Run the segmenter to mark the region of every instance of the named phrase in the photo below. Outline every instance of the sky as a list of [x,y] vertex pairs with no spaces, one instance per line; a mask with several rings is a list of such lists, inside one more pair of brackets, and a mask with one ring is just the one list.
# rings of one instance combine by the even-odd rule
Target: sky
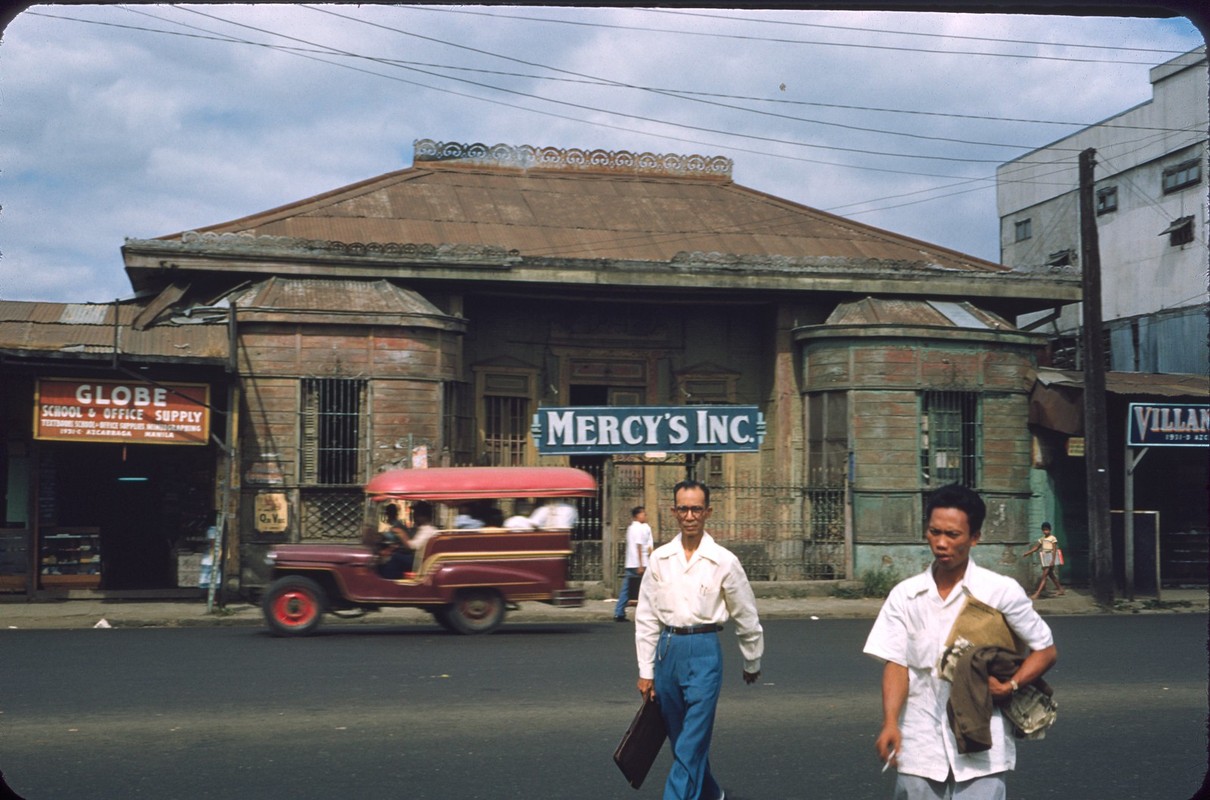
[[125,238],[152,238],[235,219],[411,166],[415,140],[727,156],[739,185],[986,259],[1000,259],[994,180],[996,166],[1151,99],[1149,69],[1205,42],[1190,19],[864,11],[597,8],[540,6],[270,5],[33,5],[9,23],[0,42],[0,299],[104,303],[133,296],[119,252]]

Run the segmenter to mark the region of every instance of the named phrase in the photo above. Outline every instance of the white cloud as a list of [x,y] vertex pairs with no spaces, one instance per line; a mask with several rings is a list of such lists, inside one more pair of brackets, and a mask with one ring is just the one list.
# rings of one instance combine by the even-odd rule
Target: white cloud
[[[1148,68],[1169,55],[958,39],[971,37],[1187,50],[1203,41],[1189,21],[998,15],[708,10],[674,14],[622,8],[324,6],[332,14],[288,5],[36,6],[9,23],[0,52],[0,254],[0,298],[99,301],[130,294],[118,251],[125,237],[153,237],[232,219],[408,166],[414,139],[713,154],[734,158],[736,180],[746,186],[982,257],[999,256],[992,183],[937,187],[994,174],[995,165],[1026,150],[917,139],[785,119],[628,89],[449,69],[454,66],[533,76],[593,75],[628,84],[780,101],[716,98],[716,102],[820,121],[928,136],[1038,147],[1072,131],[1074,127],[973,119],[977,116],[1095,122],[1149,98]],[[216,36],[416,62],[414,70],[373,60],[212,41]],[[1112,64],[918,52],[924,48],[1136,61]],[[990,163],[905,159],[875,152],[987,159]],[[845,26],[849,29],[762,24],[755,19]],[[910,37],[876,31],[914,31],[952,38]],[[510,18],[567,19],[587,25],[566,25]],[[182,36],[120,28],[114,24],[179,32]],[[891,114],[873,108],[911,109],[929,114]],[[539,97],[575,103],[585,108],[548,103]],[[811,148],[806,143],[868,152]]]

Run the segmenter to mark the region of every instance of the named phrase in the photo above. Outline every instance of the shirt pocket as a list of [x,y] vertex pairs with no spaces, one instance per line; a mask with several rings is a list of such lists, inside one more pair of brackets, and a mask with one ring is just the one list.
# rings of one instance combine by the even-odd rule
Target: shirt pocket
[[907,632],[906,658],[908,667],[923,670],[931,670],[938,657],[935,644],[931,636],[923,629],[918,629],[909,627]]
[[653,570],[648,570],[644,577],[644,581],[650,581],[652,585],[652,601],[658,617],[662,622],[671,618],[675,608],[675,601],[670,584]]
[[697,619],[704,621],[712,621],[720,602],[720,591],[719,586],[712,582],[707,583],[698,583],[696,588],[694,608],[692,609],[695,613]]

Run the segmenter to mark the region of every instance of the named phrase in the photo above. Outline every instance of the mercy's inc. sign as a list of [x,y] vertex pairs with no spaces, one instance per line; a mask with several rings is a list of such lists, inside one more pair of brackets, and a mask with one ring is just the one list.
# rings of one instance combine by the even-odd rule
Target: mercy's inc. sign
[[44,378],[37,381],[34,415],[34,438],[43,440],[195,445],[207,444],[210,428],[209,386],[204,384],[172,383],[147,384],[136,381],[84,380]]
[[756,406],[713,405],[709,406],[577,407],[543,407],[534,415],[531,430],[539,453],[544,455],[587,454],[747,452],[758,450],[765,431],[764,417]]

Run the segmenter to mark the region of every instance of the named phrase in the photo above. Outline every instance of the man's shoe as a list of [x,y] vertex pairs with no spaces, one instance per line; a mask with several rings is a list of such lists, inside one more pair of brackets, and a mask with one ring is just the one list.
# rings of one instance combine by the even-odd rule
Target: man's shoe
[[622,615],[620,616],[616,616],[613,618],[615,622],[626,622],[628,621],[626,616]]

